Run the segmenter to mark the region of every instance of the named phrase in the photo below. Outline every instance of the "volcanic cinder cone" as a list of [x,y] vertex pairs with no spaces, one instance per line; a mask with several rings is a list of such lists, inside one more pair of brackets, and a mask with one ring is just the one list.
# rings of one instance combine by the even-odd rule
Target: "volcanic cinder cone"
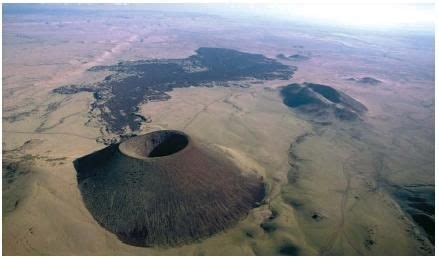
[[113,145],[76,160],[75,165],[79,187],[86,206],[94,217],[104,228],[114,233],[125,243],[140,246],[165,245],[176,245],[209,236],[232,225],[245,216],[264,197],[264,186],[261,179],[255,176],[244,176],[234,164],[217,152],[206,148],[204,144],[195,141],[182,132],[165,130],[134,137],[118,145]]

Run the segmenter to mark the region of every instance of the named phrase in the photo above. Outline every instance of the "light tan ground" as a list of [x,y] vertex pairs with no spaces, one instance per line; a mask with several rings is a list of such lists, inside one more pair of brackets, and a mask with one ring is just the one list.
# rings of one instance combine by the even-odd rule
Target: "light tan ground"
[[[60,21],[45,17],[34,17],[32,22],[13,17],[4,21],[3,82],[3,143],[4,159],[23,160],[26,154],[32,165],[24,180],[12,183],[11,187],[22,189],[15,210],[3,215],[3,254],[88,255],[94,254],[161,255],[277,255],[282,246],[293,245],[302,255],[333,254],[360,255],[395,254],[406,255],[431,253],[433,249],[380,183],[384,181],[398,185],[413,184],[434,185],[434,106],[431,49],[407,50],[408,46],[395,46],[399,38],[385,40],[378,36],[364,36],[363,40],[377,42],[373,47],[355,40],[334,35],[322,37],[316,32],[293,31],[282,26],[269,28],[257,24],[250,30],[245,28],[246,24],[205,16],[190,18],[163,15],[156,17],[115,18],[100,16],[90,21],[74,22],[73,18]],[[49,94],[50,89],[67,84],[99,80],[106,75],[89,73],[84,70],[94,65],[115,63],[119,60],[157,58],[178,58],[188,56],[199,46],[217,46],[264,54],[273,57],[279,53],[292,54],[298,51],[293,45],[303,45],[305,50],[313,53],[310,61],[290,62],[299,69],[291,81],[323,83],[340,89],[364,103],[369,109],[363,124],[343,125],[317,129],[283,104],[276,88],[289,82],[276,81],[245,88],[190,88],[173,90],[170,101],[149,103],[141,106],[141,113],[153,119],[142,128],[142,133],[159,129],[178,129],[222,149],[245,170],[254,170],[264,176],[269,188],[266,204],[251,211],[248,217],[235,227],[198,243],[174,248],[140,248],[123,244],[113,235],[98,225],[84,206],[78,189],[72,160],[103,147],[94,140],[100,136],[99,125],[87,126],[89,106],[93,99],[89,93],[64,96]],[[304,141],[292,147],[299,158],[293,163],[299,167],[296,184],[288,184],[291,159],[288,154],[291,145],[298,137],[307,134]],[[374,76],[384,82],[379,86],[363,86],[344,80],[348,77]],[[277,230],[269,234],[259,226],[274,210],[279,214],[272,222]],[[340,42],[347,42],[356,47],[343,49]],[[365,246],[365,240],[374,240],[373,246]],[[319,213],[319,222],[311,217]]]

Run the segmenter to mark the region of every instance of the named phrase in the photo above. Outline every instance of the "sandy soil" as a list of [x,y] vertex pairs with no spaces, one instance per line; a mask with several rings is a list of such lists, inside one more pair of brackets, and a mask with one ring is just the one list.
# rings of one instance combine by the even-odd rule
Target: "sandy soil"
[[[421,255],[434,253],[434,247],[427,239],[425,234],[404,211],[391,193],[391,187],[434,186],[434,69],[433,48],[428,44],[413,49],[409,36],[369,34],[332,34],[301,27],[293,30],[283,25],[268,27],[262,23],[249,23],[210,16],[189,16],[159,13],[126,17],[99,15],[83,17],[48,15],[5,16],[3,24],[3,161],[14,161],[27,173],[8,183],[3,175],[3,254],[10,255],[264,255],[290,254],[313,255],[331,254],[344,255]],[[281,61],[299,67],[291,82],[312,82],[330,85],[361,101],[369,109],[363,121],[322,127],[311,123],[282,103],[277,87],[290,83],[286,81],[272,81],[246,88],[237,87],[188,88],[171,91],[171,100],[144,104],[140,108],[142,114],[153,120],[142,127],[141,133],[161,129],[175,129],[183,131],[221,149],[245,171],[255,171],[263,176],[268,188],[266,203],[255,209],[235,227],[194,244],[171,248],[140,248],[124,244],[96,223],[84,205],[78,188],[72,160],[105,146],[96,142],[102,125],[89,121],[89,108],[93,98],[91,92],[65,96],[52,94],[50,89],[69,84],[102,80],[107,74],[86,72],[88,68],[101,64],[110,64],[123,60],[187,57],[200,46],[225,47],[275,57],[278,53],[292,54],[304,51],[312,57],[305,61]],[[352,77],[358,78],[369,75],[382,81],[378,86],[363,85],[345,79]],[[5,203],[12,207],[5,212]]]

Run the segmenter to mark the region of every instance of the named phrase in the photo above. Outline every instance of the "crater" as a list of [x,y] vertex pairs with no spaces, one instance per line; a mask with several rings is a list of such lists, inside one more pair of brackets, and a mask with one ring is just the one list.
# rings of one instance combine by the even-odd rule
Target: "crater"
[[150,133],[142,136],[138,136],[130,139],[124,142],[119,145],[119,150],[124,154],[131,157],[142,159],[153,158],[160,157],[169,156],[181,151],[188,145],[189,141],[189,137],[182,132],[170,130],[163,130]]

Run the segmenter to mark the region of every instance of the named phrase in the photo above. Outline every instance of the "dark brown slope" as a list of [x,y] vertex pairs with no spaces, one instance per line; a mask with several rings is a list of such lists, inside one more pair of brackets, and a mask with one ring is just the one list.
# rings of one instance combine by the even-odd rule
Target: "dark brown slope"
[[363,113],[367,111],[367,109],[363,104],[349,96],[329,86],[325,85],[310,83],[299,84],[295,83],[286,86],[281,89],[281,94],[285,105],[298,110],[307,115],[314,121],[324,122],[336,119],[346,121],[353,121],[359,119]]
[[261,179],[254,176],[243,176],[234,164],[205,148],[183,133],[175,131],[159,131],[129,139],[119,145],[112,145],[75,161],[78,183],[86,206],[97,221],[104,227],[115,234],[123,241],[129,244],[140,246],[163,245],[175,245],[206,237],[231,226],[246,215],[264,197],[264,187]]

